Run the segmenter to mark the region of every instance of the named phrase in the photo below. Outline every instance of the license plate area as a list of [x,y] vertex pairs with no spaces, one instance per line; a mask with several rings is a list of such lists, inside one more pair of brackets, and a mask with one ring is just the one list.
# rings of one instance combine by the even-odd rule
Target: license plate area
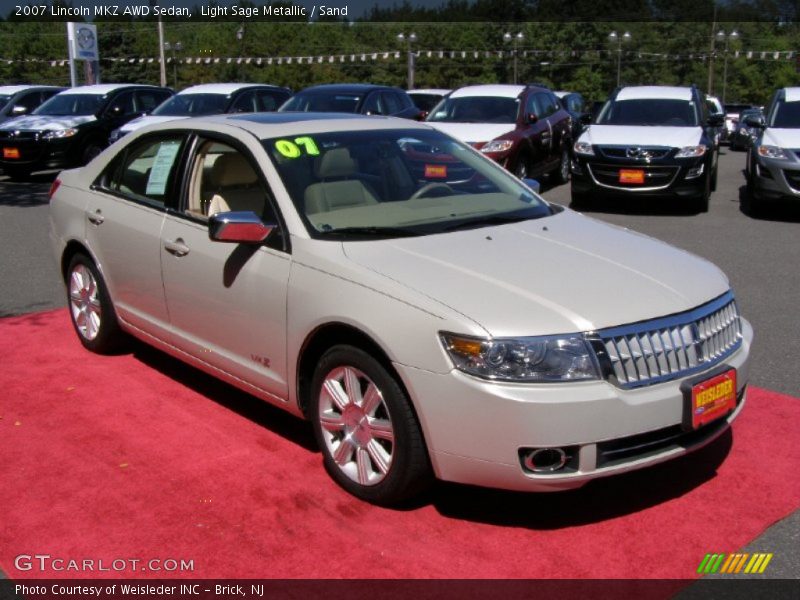
[[735,368],[726,366],[700,378],[685,382],[680,386],[684,398],[683,427],[685,431],[692,431],[728,415],[736,409],[737,395],[737,373]]
[[3,147],[3,159],[20,159],[20,154],[19,149],[15,147]]
[[645,174],[644,170],[638,169],[620,169],[618,178],[620,183],[625,184],[645,184]]

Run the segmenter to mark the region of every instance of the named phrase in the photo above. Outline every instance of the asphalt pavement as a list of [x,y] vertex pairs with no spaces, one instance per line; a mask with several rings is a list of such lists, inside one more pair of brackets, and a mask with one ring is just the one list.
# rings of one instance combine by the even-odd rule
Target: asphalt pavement
[[[800,398],[800,328],[797,314],[800,291],[800,202],[776,204],[755,219],[743,211],[745,153],[722,149],[719,166],[718,188],[711,196],[710,211],[698,215],[689,205],[669,200],[613,199],[582,208],[584,214],[658,238],[708,259],[722,268],[730,278],[742,314],[752,322],[755,334],[750,384]],[[55,173],[35,175],[28,183],[11,182],[0,174],[0,316],[8,316],[66,306],[65,293],[47,235],[48,219],[47,193]],[[772,527],[747,547],[776,554],[766,575],[771,578],[800,578],[797,549],[800,538],[800,516],[798,512]],[[569,184],[548,188],[545,181],[543,194],[548,200],[569,206],[570,202]]]

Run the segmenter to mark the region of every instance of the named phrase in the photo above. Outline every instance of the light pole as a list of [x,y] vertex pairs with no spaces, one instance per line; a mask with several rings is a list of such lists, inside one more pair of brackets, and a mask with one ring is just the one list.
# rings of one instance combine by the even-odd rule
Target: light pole
[[407,48],[407,65],[408,70],[407,81],[407,89],[410,90],[414,89],[415,69],[415,55],[412,49],[412,44],[416,42],[417,38],[416,34],[412,32],[407,35],[401,32],[402,33],[397,34],[397,39],[401,44],[405,41]]
[[242,71],[241,60],[244,55],[244,49],[245,27],[242,23],[236,32],[236,37],[239,42],[240,47],[239,50],[239,61],[237,61],[238,66],[239,76],[238,77],[240,81],[243,79],[242,75]]
[[181,52],[183,49],[182,43],[178,41],[173,44],[167,41],[163,45],[164,51],[171,51],[171,58],[172,56],[174,87],[176,88],[178,87],[177,82],[177,69],[176,52]]
[[726,100],[727,72],[727,68],[729,45],[730,40],[737,40],[739,37],[738,31],[734,30],[727,35],[723,30],[719,30],[716,35],[717,40],[722,41],[724,40],[724,59],[723,80],[722,101],[723,107]]
[[629,42],[632,38],[631,34],[626,30],[621,36],[616,31],[612,31],[608,36],[610,42],[617,44],[617,87],[620,87],[621,77],[621,50],[623,42]]
[[506,43],[513,41],[513,48],[512,52],[513,56],[513,83],[516,84],[518,80],[518,44],[524,41],[524,35],[521,31],[514,35],[509,32],[504,33],[503,40]]

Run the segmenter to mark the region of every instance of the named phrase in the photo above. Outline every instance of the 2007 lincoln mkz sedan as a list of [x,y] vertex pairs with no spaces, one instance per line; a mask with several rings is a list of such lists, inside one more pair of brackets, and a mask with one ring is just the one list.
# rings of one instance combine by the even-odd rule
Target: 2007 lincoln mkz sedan
[[723,433],[744,406],[752,328],[739,314],[728,280],[713,264],[653,239],[602,223],[544,201],[532,189],[475,150],[423,124],[383,117],[280,113],[200,118],[145,127],[116,143],[82,169],[61,172],[51,192],[51,238],[65,278],[71,316],[80,341],[87,349],[105,353],[128,333],[312,422],[327,470],[341,486],[362,499],[381,504],[396,503],[417,493],[435,478],[506,489],[539,491],[575,488],[592,479],[650,465],[687,453]]

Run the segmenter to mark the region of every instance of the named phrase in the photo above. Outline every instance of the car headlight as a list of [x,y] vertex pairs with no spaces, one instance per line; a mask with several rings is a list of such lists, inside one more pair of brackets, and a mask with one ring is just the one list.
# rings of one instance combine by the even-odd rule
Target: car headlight
[[551,336],[485,339],[440,332],[440,338],[456,368],[471,375],[486,379],[527,383],[591,380],[599,378],[599,371],[593,351],[582,335]]
[[784,150],[780,147],[769,145],[760,145],[758,148],[758,154],[763,157],[767,158],[776,159],[787,159],[788,157]]
[[507,140],[497,139],[489,142],[482,147],[481,147],[480,151],[485,153],[496,152],[503,152],[511,149],[514,143],[513,140]]
[[695,146],[688,146],[680,148],[678,152],[676,153],[675,158],[691,158],[700,157],[704,155],[707,151],[707,147],[703,144]]
[[69,128],[61,130],[53,130],[44,132],[41,139],[58,139],[70,137],[75,135],[79,131],[75,128]]
[[576,154],[584,155],[589,156],[594,156],[594,151],[591,144],[587,142],[581,141],[577,141],[574,145],[573,149]]

